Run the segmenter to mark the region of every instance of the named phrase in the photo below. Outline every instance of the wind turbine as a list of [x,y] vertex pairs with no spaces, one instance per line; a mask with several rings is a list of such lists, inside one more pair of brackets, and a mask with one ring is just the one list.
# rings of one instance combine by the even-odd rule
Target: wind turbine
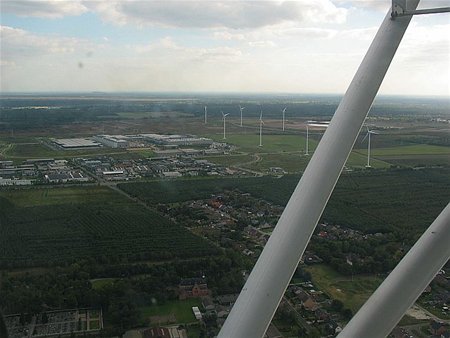
[[260,116],[259,122],[260,120],[260,141],[259,146],[262,147],[262,128],[264,124],[263,120],[262,119],[262,110]]
[[204,109],[204,124],[207,124],[207,107],[205,104]]
[[282,111],[282,118],[283,122],[282,123],[282,130],[285,131],[285,113],[287,108],[285,107]]
[[367,163],[366,168],[370,168],[370,159],[371,141],[371,134],[377,135],[379,134],[371,130],[367,127],[367,133],[363,139],[362,141],[363,143],[365,139],[368,138],[368,144],[367,159]]
[[330,121],[315,121],[309,120],[311,121],[307,121],[306,126],[306,146],[305,155],[309,155],[309,126],[323,128],[328,128]]
[[221,111],[223,118],[223,139],[226,139],[226,118],[229,114],[230,113],[224,114],[223,111]]
[[241,107],[239,104],[240,114],[240,127],[243,127],[243,113],[242,115],[244,108],[245,110],[245,107]]
[[309,143],[309,120],[306,125],[306,144],[305,155],[309,155],[308,151]]

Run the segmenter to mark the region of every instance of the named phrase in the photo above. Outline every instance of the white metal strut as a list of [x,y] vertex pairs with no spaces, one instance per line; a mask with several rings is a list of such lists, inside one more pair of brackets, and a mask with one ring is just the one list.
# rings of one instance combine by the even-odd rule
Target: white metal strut
[[[277,224],[218,336],[220,338],[259,338],[263,336],[274,314],[332,192],[384,77],[402,38],[411,20],[411,16],[399,17],[393,20],[390,9],[377,34],[336,111],[332,120]],[[419,0],[411,0],[408,6],[412,10],[417,7]]]
[[416,300],[450,257],[450,202],[446,207],[416,243],[352,319],[338,336],[338,338],[354,338],[358,337],[373,338],[382,338],[387,336],[401,319],[405,313]]

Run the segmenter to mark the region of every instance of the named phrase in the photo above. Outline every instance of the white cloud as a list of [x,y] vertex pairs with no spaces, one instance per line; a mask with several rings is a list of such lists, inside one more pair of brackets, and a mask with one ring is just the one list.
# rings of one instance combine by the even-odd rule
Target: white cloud
[[[339,6],[350,6],[355,8],[373,10],[381,12],[386,12],[391,6],[392,0],[333,0],[333,3]],[[418,9],[429,8],[446,7],[450,7],[450,0],[421,0],[418,5]]]
[[129,46],[142,56],[146,55],[151,58],[168,65],[183,62],[231,62],[237,61],[243,54],[240,49],[223,46],[208,48],[201,47],[199,48],[187,47],[179,45],[170,37],[166,37],[153,44]]
[[353,40],[366,40],[372,41],[378,30],[378,27],[370,27],[366,28],[362,28],[354,29],[343,30],[339,32],[339,36],[342,38]]
[[276,47],[276,45],[273,41],[267,40],[262,40],[258,41],[250,41],[249,44],[250,47],[256,47],[267,48],[267,47],[271,48]]
[[446,61],[447,67],[447,71],[450,67],[450,41],[448,33],[450,32],[450,24],[445,25],[421,26],[413,23],[408,31],[406,32],[403,43],[400,48],[401,56],[406,62],[410,61],[431,64],[435,63],[437,61]]
[[10,13],[25,17],[59,18],[66,16],[76,16],[84,13],[88,10],[86,6],[84,6],[81,0],[69,0],[71,1],[63,0],[0,0],[1,11],[5,13]]
[[308,0],[292,1],[169,1],[111,1],[104,1],[84,2],[88,7],[97,12],[106,20],[120,25],[124,24],[176,27],[213,28],[225,27],[233,29],[245,29],[262,27],[279,24],[285,22],[310,22],[341,23],[346,20],[347,9],[338,8],[330,0],[320,0],[312,1]]
[[25,30],[6,26],[0,26],[1,48],[1,58],[8,60],[10,59],[14,60],[25,57],[38,57],[45,54],[63,54],[74,53],[77,49],[83,52],[87,52],[92,46],[88,43],[75,38],[57,37],[42,36],[31,33]]

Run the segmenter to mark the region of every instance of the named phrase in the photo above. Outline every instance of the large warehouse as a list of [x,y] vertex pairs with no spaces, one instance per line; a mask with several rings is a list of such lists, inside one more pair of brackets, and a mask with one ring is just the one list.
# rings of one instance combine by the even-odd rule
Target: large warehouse
[[88,148],[94,148],[103,146],[100,143],[90,139],[82,138],[70,138],[68,139],[52,139],[53,142],[59,146],[65,149],[69,149]]

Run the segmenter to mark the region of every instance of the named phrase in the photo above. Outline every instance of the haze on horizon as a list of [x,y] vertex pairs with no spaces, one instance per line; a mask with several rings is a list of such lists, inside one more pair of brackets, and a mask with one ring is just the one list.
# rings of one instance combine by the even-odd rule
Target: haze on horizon
[[[94,91],[117,92],[211,92],[324,93],[341,94],[345,91],[390,6],[390,0],[242,1],[163,1],[52,0],[44,1],[22,0],[0,0],[1,11],[0,92],[81,92]],[[381,88],[380,94],[393,95],[450,96],[450,14],[439,14],[414,17]],[[450,6],[450,0],[421,0],[421,8]]]

